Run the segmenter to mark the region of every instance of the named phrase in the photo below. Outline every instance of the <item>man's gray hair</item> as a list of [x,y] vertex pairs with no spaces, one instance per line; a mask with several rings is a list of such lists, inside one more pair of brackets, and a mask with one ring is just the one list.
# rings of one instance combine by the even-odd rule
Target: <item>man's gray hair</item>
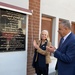
[[70,22],[69,20],[63,20],[59,23],[62,24],[64,26],[69,27],[67,28],[71,29]]

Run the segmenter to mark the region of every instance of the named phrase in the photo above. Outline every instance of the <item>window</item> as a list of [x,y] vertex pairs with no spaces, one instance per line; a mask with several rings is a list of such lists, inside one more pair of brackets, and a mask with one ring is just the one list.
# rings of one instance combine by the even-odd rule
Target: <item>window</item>
[[26,14],[16,12],[4,9],[0,8],[0,52],[16,51],[21,51],[25,50],[25,42],[26,32],[25,34],[26,30]]

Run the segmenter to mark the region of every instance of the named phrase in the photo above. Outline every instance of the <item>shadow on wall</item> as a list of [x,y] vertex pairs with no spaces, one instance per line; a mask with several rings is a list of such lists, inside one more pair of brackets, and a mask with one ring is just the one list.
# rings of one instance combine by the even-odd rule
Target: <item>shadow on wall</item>
[[55,72],[51,73],[48,75],[55,75]]

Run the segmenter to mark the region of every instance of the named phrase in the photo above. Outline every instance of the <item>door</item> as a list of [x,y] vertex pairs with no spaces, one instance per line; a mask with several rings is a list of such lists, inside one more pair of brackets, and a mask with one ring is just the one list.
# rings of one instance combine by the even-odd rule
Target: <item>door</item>
[[72,32],[75,34],[75,22],[70,23],[72,24],[71,27]]
[[47,16],[42,16],[42,19],[41,30],[48,30],[50,39],[51,43],[52,41],[52,18]]

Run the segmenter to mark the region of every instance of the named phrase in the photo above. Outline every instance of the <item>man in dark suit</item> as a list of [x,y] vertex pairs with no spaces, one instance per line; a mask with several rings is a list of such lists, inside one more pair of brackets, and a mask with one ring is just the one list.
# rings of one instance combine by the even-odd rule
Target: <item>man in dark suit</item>
[[[56,50],[55,47],[51,46],[50,47],[46,47],[50,52],[54,53],[54,57],[58,58],[57,59],[56,69],[58,73],[58,75],[75,75],[75,36],[71,31],[70,23],[68,20],[64,20],[60,22],[59,25],[59,30],[58,31],[61,37],[60,44],[59,42],[59,46]],[[63,41],[62,43],[62,39],[64,39]]]

